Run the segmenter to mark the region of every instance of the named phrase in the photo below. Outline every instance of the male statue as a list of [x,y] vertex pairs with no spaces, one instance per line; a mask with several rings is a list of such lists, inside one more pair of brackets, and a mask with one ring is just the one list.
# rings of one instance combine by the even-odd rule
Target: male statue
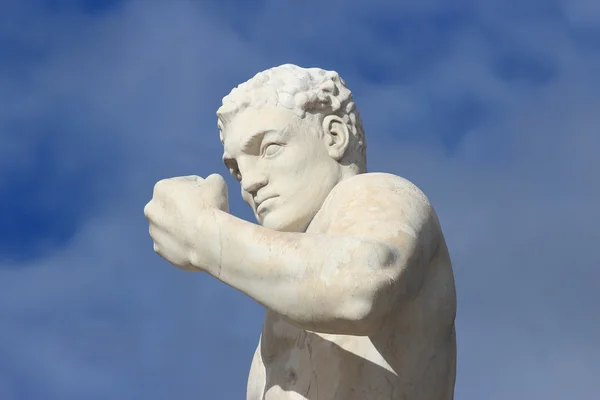
[[231,91],[217,112],[225,165],[240,183],[242,197],[253,210],[259,225],[229,215],[226,185],[221,175],[176,177],[157,182],[152,199],[145,208],[156,253],[181,269],[205,272],[255,299],[267,309],[261,337],[252,362],[247,389],[247,399],[373,400],[378,399],[431,400],[453,400],[456,358],[455,318],[456,296],[450,257],[437,216],[425,195],[409,181],[387,173],[367,173],[363,126],[349,90],[336,72],[285,64],[260,73]]

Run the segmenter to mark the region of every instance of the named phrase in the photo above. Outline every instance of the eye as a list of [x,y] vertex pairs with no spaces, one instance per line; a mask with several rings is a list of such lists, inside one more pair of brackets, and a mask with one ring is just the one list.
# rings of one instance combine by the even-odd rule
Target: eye
[[263,152],[262,152],[264,156],[269,157],[275,155],[282,147],[282,145],[275,143],[271,143],[264,147]]

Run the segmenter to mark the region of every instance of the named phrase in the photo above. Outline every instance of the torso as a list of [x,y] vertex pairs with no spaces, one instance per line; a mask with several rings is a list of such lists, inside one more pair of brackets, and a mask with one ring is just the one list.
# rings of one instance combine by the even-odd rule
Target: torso
[[[253,358],[248,385],[247,400],[278,400],[283,399],[360,400],[393,399],[416,400],[452,400],[454,390],[456,355],[456,343],[454,325],[456,299],[452,269],[447,247],[440,232],[437,248],[430,260],[420,291],[409,303],[399,304],[387,318],[377,333],[367,336],[334,335],[307,331],[296,327],[271,311],[267,311],[260,341]],[[327,233],[327,219],[320,221],[317,216],[306,233]]]

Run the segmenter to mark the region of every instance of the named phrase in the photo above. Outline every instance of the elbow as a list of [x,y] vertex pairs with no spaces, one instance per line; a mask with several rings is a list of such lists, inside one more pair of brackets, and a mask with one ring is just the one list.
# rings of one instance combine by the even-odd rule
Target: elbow
[[397,249],[383,243],[371,241],[361,241],[351,252],[345,250],[345,254],[352,254],[351,259],[342,264],[338,261],[344,258],[338,254],[331,253],[331,263],[316,272],[303,291],[301,303],[305,306],[298,309],[302,312],[288,316],[301,328],[321,333],[360,336],[370,336],[378,332],[390,315],[405,291],[406,277],[406,260]]
[[300,328],[315,332],[340,335],[369,336],[378,331],[383,322],[387,312],[371,298],[365,295],[350,295],[341,291],[331,290],[326,293],[314,292],[310,299],[306,299],[305,303],[306,307],[302,307],[293,313],[284,313],[292,323]]
[[335,333],[340,334],[359,336],[369,336],[378,331],[383,323],[384,319],[387,314],[384,310],[376,306],[374,301],[367,299],[350,299],[342,302],[337,310],[336,316],[336,320],[340,321]]
[[338,290],[329,290],[325,292],[336,298],[330,298],[330,304],[336,304],[334,308],[335,320],[340,321],[336,333],[360,336],[369,336],[379,331],[392,309],[399,290],[401,291],[402,273],[404,269],[400,264],[398,254],[391,247],[384,245],[370,245],[367,259],[361,259],[360,264],[355,268],[350,268],[344,278],[339,281]]

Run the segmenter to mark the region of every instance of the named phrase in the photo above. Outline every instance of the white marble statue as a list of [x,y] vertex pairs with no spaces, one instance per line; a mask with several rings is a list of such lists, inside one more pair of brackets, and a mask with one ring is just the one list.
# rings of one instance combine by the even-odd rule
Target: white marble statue
[[240,183],[242,197],[253,210],[259,225],[229,215],[226,183],[220,175],[179,177],[158,181],[151,200],[145,207],[155,251],[173,265],[183,269],[207,273],[253,298],[267,309],[262,334],[251,366],[246,399],[373,400],[377,399],[444,400],[453,399],[456,359],[455,327],[456,295],[449,253],[436,215],[426,196],[408,180],[388,173],[367,173],[363,126],[349,90],[336,72],[287,64],[267,70],[232,90],[217,113],[226,166]]

